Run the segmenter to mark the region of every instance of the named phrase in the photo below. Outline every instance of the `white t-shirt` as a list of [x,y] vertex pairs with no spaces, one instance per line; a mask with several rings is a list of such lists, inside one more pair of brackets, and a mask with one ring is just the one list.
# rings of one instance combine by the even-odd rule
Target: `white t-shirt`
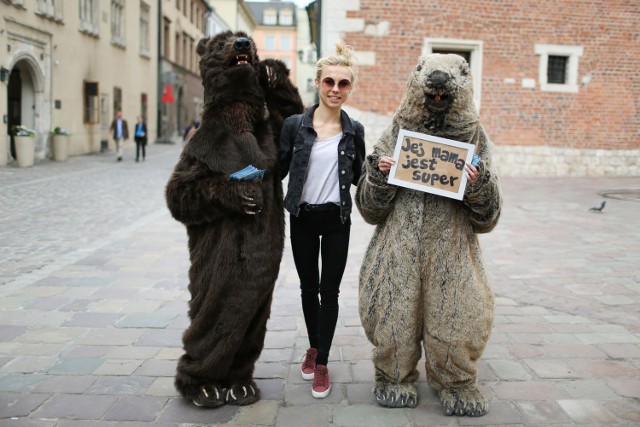
[[323,140],[316,140],[313,144],[301,197],[301,203],[305,202],[309,204],[320,204],[331,203],[340,204],[338,164],[338,145],[344,133],[341,132],[334,136]]

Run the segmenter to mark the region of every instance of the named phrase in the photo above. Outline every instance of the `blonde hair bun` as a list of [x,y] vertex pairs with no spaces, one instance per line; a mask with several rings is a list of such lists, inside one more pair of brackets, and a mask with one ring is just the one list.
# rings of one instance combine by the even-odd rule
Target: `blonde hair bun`
[[354,54],[354,49],[351,45],[347,45],[340,39],[336,44],[336,50],[334,55],[324,57],[318,60],[316,66],[316,79],[320,79],[321,74],[325,67],[330,66],[344,66],[350,69],[352,77],[352,84],[355,83],[357,76],[357,61]]

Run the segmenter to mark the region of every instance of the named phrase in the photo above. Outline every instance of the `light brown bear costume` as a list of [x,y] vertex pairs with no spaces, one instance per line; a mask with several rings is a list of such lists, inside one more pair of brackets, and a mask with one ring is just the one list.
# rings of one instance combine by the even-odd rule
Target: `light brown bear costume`
[[[245,33],[228,31],[211,38],[202,39],[197,46],[204,89],[204,111],[201,125],[185,147],[166,188],[167,205],[174,218],[186,225],[191,264],[189,274],[191,299],[189,305],[190,325],[183,335],[184,353],[178,363],[175,385],[181,394],[199,406],[216,407],[224,404],[245,405],[259,400],[259,391],[252,377],[255,363],[262,351],[273,290],[278,274],[284,243],[284,218],[282,185],[278,168],[276,144],[283,118],[304,110],[297,89],[291,83],[284,63],[272,60],[260,62],[253,42]],[[230,180],[229,175],[249,165],[267,171],[260,182]]]
[[[446,414],[479,416],[487,412],[488,404],[477,386],[477,362],[491,333],[493,313],[493,295],[485,273],[476,233],[486,233],[494,228],[500,214],[502,201],[499,183],[491,162],[490,143],[481,125],[473,102],[472,81],[466,61],[458,55],[431,54],[421,57],[408,82],[405,96],[390,125],[382,135],[365,164],[356,195],[357,206],[366,221],[377,226],[368,247],[360,272],[359,307],[361,320],[368,338],[374,346],[375,384],[374,395],[380,405],[392,407],[414,407],[417,403],[417,391],[413,383],[418,379],[417,363],[421,356],[421,342],[425,349],[427,378],[429,385],[438,390]],[[391,185],[377,167],[380,156],[392,156],[400,128],[474,144],[480,158],[478,178],[474,185],[468,185],[462,201]]]

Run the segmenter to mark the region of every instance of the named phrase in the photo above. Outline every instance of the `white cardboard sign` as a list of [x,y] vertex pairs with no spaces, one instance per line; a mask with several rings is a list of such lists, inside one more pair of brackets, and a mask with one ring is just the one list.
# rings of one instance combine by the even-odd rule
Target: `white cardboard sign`
[[459,200],[463,199],[467,181],[464,169],[465,163],[471,163],[476,145],[401,129],[399,133],[393,157],[395,162],[390,171],[388,178],[388,182],[395,185],[435,194]]

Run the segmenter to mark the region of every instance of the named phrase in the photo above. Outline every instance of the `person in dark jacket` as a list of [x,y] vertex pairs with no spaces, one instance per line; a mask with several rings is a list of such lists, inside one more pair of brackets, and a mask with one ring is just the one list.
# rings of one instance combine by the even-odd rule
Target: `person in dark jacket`
[[112,122],[110,126],[110,131],[112,131],[113,138],[115,142],[117,154],[117,161],[122,161],[124,150],[124,143],[128,140],[129,136],[128,129],[128,125],[126,120],[122,119],[122,112],[117,110],[116,117]]
[[[316,85],[321,101],[302,114],[291,116],[285,120],[280,137],[279,160],[282,178],[289,176],[285,207],[290,214],[290,238],[295,265],[300,281],[302,305],[310,346],[305,355],[301,368],[302,377],[308,380],[313,379],[312,394],[314,398],[324,398],[329,394],[331,387],[327,365],[339,311],[338,298],[341,280],[346,266],[350,234],[352,202],[349,187],[358,183],[365,155],[364,126],[349,117],[341,107],[347,100],[356,79],[355,62],[352,49],[338,42],[336,54],[320,59],[316,65]],[[322,260],[322,272],[318,266],[319,255]]]
[[140,151],[142,154],[142,160],[145,160],[146,152],[145,148],[147,143],[147,127],[141,115],[138,115],[134,133],[134,138],[136,145],[136,156],[135,161],[138,162],[140,157]]

